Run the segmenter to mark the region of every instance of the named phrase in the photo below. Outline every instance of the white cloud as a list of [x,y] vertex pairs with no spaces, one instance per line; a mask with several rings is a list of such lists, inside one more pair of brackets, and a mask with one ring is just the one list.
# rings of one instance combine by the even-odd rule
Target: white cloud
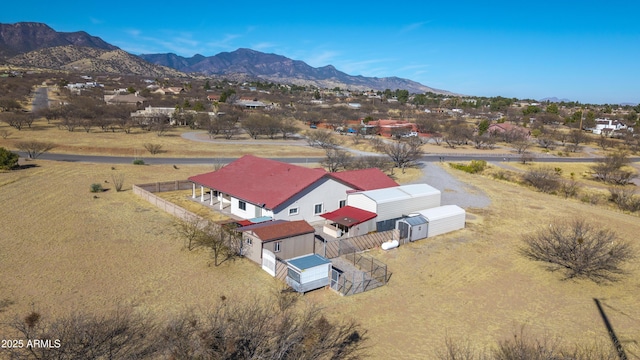
[[404,33],[409,32],[416,30],[420,28],[424,25],[429,23],[431,21],[422,21],[424,22],[419,22],[410,24],[405,26],[401,28],[400,33]]
[[251,45],[251,48],[255,50],[262,51],[277,46],[276,44],[269,42],[262,42],[260,43],[259,43]]

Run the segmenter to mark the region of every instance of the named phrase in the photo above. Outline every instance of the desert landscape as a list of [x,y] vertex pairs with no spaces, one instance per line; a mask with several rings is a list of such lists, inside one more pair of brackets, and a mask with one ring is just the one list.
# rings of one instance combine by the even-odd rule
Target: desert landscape
[[[614,283],[597,284],[587,280],[563,280],[562,273],[547,272],[543,264],[530,261],[519,254],[523,236],[560,218],[582,216],[604,227],[615,230],[622,239],[635,240],[640,227],[638,217],[572,200],[539,193],[511,183],[449,169],[445,164],[433,164],[485,193],[492,202],[487,208],[468,208],[467,229],[458,232],[420,241],[386,252],[376,248],[367,253],[387,264],[392,275],[388,285],[366,293],[343,297],[328,289],[306,293],[300,302],[322,306],[325,316],[332,319],[356,319],[368,332],[367,353],[374,358],[422,358],[434,356],[448,338],[464,341],[480,348],[490,347],[497,341],[509,338],[523,329],[533,337],[559,338],[568,343],[609,345],[607,332],[593,299],[601,300],[614,327],[629,354],[637,354],[640,334],[640,314],[637,295],[640,285],[637,260],[626,267],[630,274]],[[209,255],[206,251],[187,252],[173,225],[176,219],[136,197],[130,190],[131,184],[182,179],[212,169],[211,165],[173,167],[169,165],[140,166],[58,162],[36,160],[28,162],[28,168],[0,174],[1,217],[6,225],[0,235],[0,272],[3,276],[0,288],[2,334],[8,334],[7,323],[35,309],[45,316],[64,316],[78,311],[103,312],[123,305],[133,307],[135,311],[167,316],[190,308],[211,308],[222,296],[267,298],[280,284],[245,258],[227,262],[218,267],[211,266]],[[113,172],[125,174],[124,192],[115,192],[108,183]],[[101,181],[108,190],[95,196],[89,192],[89,184]]]

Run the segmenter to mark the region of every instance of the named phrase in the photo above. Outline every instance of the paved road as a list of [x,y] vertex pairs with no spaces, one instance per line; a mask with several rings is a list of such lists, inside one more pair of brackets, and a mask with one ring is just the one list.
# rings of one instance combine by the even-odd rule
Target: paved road
[[[75,162],[104,163],[123,164],[130,164],[135,159],[131,157],[106,156],[86,155],[45,153],[38,158],[41,159],[58,161]],[[172,158],[148,156],[149,157],[140,157],[148,164],[163,164],[186,165],[213,164],[216,160],[225,163],[229,163],[237,158]],[[504,161],[504,157],[500,155],[491,156],[487,155],[477,155],[427,154],[420,160],[423,162],[435,162],[442,161],[446,162],[455,161],[484,160],[489,162]],[[556,157],[541,157],[534,160],[537,162],[567,162],[571,163],[588,162],[594,162],[598,158],[592,158],[582,157],[578,158]],[[319,163],[324,157],[294,157],[292,158],[272,158],[272,159],[283,162],[302,164],[307,163]],[[640,157],[632,157],[630,162],[640,162]],[[26,154],[22,152],[18,152],[22,158],[26,158]],[[513,156],[510,161],[517,161],[517,157]]]
[[37,112],[39,110],[48,108],[48,88],[46,87],[40,87],[36,88],[32,104],[32,110],[33,112]]

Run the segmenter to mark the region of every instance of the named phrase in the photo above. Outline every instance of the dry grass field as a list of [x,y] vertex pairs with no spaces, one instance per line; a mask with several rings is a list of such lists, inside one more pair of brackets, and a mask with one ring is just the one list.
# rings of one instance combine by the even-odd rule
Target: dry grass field
[[[29,140],[52,142],[57,146],[50,152],[93,155],[105,155],[149,158],[158,157],[204,157],[213,158],[238,157],[247,154],[259,154],[266,157],[313,157],[324,156],[324,151],[306,146],[290,146],[287,141],[260,139],[262,141],[255,141],[245,136],[235,137],[233,142],[222,139],[216,143],[195,141],[184,139],[181,135],[186,132],[194,131],[184,127],[172,128],[163,136],[158,136],[156,132],[134,129],[129,135],[122,132],[104,132],[98,128],[92,128],[88,134],[83,128],[79,127],[72,132],[62,129],[58,129],[54,123],[48,124],[46,120],[41,119],[34,122],[31,128],[24,128],[18,131],[4,123],[0,123],[0,129],[11,131],[11,135],[5,139],[0,139],[0,146],[16,150],[16,143]],[[162,152],[156,155],[151,155],[144,147],[144,143],[149,143],[162,145]]]
[[[484,190],[491,199],[491,207],[484,209],[469,209],[467,228],[461,231],[408,245],[386,252],[376,249],[369,253],[386,263],[393,274],[388,285],[366,293],[344,298],[327,289],[307,293],[302,302],[321,305],[329,318],[355,318],[368,330],[370,358],[432,358],[435,350],[441,349],[447,336],[484,347],[511,336],[522,328],[533,336],[561,337],[565,342],[600,342],[608,346],[605,328],[592,298],[602,301],[613,326],[630,354],[640,355],[640,266],[637,261],[629,266],[630,276],[616,283],[600,285],[584,280],[563,280],[560,274],[547,272],[542,265],[522,258],[518,253],[522,235],[548,225],[552,219],[576,215],[584,216],[618,232],[622,238],[635,241],[640,228],[638,217],[534,192],[512,184],[456,171],[455,176]],[[187,252],[173,227],[174,218],[134,196],[130,184],[183,179],[191,175],[211,170],[211,166],[143,166],[99,164],[65,163],[37,160],[34,167],[0,174],[0,214],[3,224],[0,234],[0,303],[9,304],[0,309],[0,324],[35,309],[47,316],[65,315],[75,311],[101,312],[119,305],[133,306],[137,311],[159,315],[176,313],[189,308],[207,309],[223,295],[229,298],[253,296],[266,299],[278,283],[256,265],[243,259],[211,267],[208,252]],[[116,192],[111,187],[111,172],[126,173],[124,192]],[[111,189],[94,197],[89,184],[98,182]],[[6,328],[0,327],[0,334],[6,334]]]

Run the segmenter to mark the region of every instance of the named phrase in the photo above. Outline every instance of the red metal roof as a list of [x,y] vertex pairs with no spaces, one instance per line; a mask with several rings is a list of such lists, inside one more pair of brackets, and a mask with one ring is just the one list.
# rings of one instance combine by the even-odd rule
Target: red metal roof
[[378,214],[350,206],[345,206],[332,212],[319,215],[326,219],[345,226],[349,227],[366,221],[375,218]]
[[359,190],[374,190],[378,189],[398,186],[400,184],[397,183],[383,172],[376,168],[365,169],[330,173],[330,176]]
[[315,232],[314,228],[305,221],[303,219],[298,221],[275,221],[262,223],[238,229],[238,231],[251,231],[257,235],[262,242],[272,241],[291,237]]
[[323,169],[313,169],[249,155],[246,155],[216,171],[189,177],[190,181],[230,195],[253,204],[263,205],[268,209],[274,209],[327,174]]

